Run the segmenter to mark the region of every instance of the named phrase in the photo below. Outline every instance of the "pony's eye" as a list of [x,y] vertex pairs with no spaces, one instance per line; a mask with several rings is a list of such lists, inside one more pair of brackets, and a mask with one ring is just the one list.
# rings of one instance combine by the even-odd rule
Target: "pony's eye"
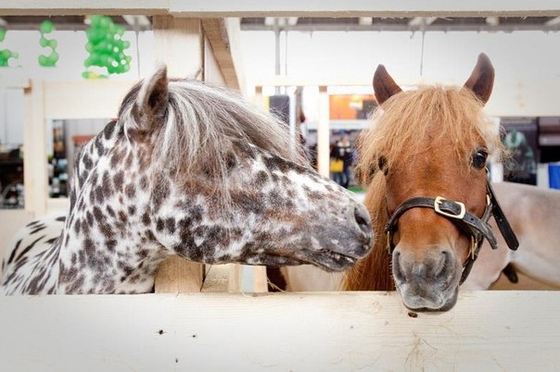
[[388,168],[387,159],[383,156],[379,156],[378,161],[378,169],[382,171],[383,172],[386,177],[387,175],[389,170]]
[[486,165],[488,156],[488,152],[487,151],[483,149],[479,149],[473,154],[472,159],[472,166],[477,169],[483,169]]

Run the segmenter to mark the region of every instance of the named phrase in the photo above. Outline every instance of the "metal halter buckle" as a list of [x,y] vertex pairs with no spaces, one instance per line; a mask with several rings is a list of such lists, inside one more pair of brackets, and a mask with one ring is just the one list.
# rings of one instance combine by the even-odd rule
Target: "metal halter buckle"
[[437,196],[434,201],[434,210],[438,213],[444,216],[451,218],[459,219],[463,219],[466,213],[466,209],[464,204],[460,202],[450,201],[453,203],[459,206],[461,208],[460,209],[459,213],[455,214],[441,210],[440,205],[445,201],[449,201],[441,196]]

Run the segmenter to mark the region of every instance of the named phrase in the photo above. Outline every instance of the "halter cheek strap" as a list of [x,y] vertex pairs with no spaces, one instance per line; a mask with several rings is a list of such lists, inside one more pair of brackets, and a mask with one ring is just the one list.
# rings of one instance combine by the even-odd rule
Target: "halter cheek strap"
[[392,236],[397,230],[397,220],[408,210],[416,207],[433,209],[438,214],[450,220],[458,226],[471,240],[470,253],[464,265],[460,283],[464,282],[469,274],[481,248],[483,240],[486,239],[494,250],[497,248],[497,241],[494,234],[487,222],[492,214],[497,222],[498,227],[510,249],[517,250],[519,243],[497,200],[489,180],[487,183],[487,205],[481,218],[469,213],[463,203],[446,199],[440,196],[435,198],[425,197],[415,197],[407,200],[397,207],[385,226],[385,230],[387,241],[387,249],[390,254],[394,250],[395,246],[392,240]]
[[495,195],[491,182],[487,181],[487,189],[488,195],[490,199],[490,203],[492,206],[492,214],[496,222],[498,227],[508,246],[512,250],[516,251],[519,245],[518,240],[501,207]]

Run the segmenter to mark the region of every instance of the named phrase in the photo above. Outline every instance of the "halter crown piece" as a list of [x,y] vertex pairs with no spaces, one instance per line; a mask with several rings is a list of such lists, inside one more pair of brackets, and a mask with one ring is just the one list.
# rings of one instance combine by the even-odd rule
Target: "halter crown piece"
[[388,221],[385,227],[385,231],[387,238],[387,249],[390,255],[395,247],[391,237],[397,230],[397,222],[400,216],[409,209],[420,207],[421,208],[429,208],[453,222],[465,233],[470,237],[471,241],[470,253],[466,261],[463,265],[463,270],[460,282],[462,284],[468,276],[477,257],[485,237],[493,249],[497,249],[497,240],[488,223],[491,214],[494,218],[498,227],[508,246],[512,250],[517,250],[519,245],[518,240],[500,206],[498,202],[490,182],[491,181],[487,181],[487,204],[484,213],[480,218],[468,212],[463,203],[446,199],[440,196],[435,198],[427,197],[415,197],[407,200],[398,206]]

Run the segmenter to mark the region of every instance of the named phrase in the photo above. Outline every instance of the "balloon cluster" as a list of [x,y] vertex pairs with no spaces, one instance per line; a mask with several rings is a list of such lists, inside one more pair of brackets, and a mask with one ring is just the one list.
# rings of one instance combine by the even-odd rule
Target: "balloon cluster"
[[41,34],[40,43],[41,47],[46,48],[51,48],[50,54],[46,55],[40,55],[38,58],[39,65],[46,67],[55,67],[57,62],[59,58],[59,54],[55,51],[58,43],[55,39],[47,39],[44,35],[51,33],[55,28],[54,24],[48,20],[44,20],[40,25],[39,29]]
[[[124,27],[114,24],[111,18],[106,16],[95,15],[90,17],[91,23],[91,27],[85,31],[88,41],[86,45],[86,49],[89,53],[89,57],[84,62],[84,66],[88,69],[94,66],[105,68],[109,74],[117,74],[129,71],[131,58],[130,56],[125,55],[124,51],[130,47],[130,43],[122,38],[125,31]],[[91,71],[86,71],[81,75],[85,78],[100,77],[108,77]]]
[[[2,49],[4,50],[0,50],[0,67],[5,67],[9,66],[9,60],[12,58],[16,59],[20,56],[19,55],[18,53],[7,49]],[[0,28],[0,42],[3,42],[5,38],[6,34],[6,30],[4,28]]]

